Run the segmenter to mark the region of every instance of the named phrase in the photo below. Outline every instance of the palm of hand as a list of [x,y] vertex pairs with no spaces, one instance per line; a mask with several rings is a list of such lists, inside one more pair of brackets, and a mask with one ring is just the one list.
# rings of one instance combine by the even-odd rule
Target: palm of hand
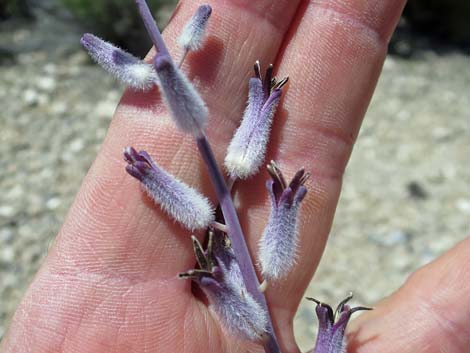
[[[144,148],[172,173],[212,196],[204,167],[198,160],[193,141],[175,130],[161,106],[157,92],[144,94],[127,91],[117,110],[105,142],[83,185],[60,233],[45,262],[21,304],[2,346],[4,352],[23,352],[33,347],[36,352],[261,352],[260,348],[227,336],[208,307],[193,295],[189,281],[178,281],[176,274],[195,266],[188,233],[168,220],[142,193],[137,182],[126,175],[121,155],[124,146]],[[301,297],[313,274],[324,247],[341,186],[341,177],[385,56],[386,44],[401,11],[403,1],[385,1],[375,5],[370,2],[345,1],[342,5],[320,1],[305,2],[284,0],[279,2],[234,0],[229,2],[213,1],[214,14],[209,39],[201,52],[188,56],[185,68],[200,90],[211,112],[208,136],[220,161],[223,157],[226,146],[238,122],[246,99],[245,92],[252,65],[257,58],[264,64],[275,58],[277,70],[282,74],[289,74],[291,81],[275,122],[268,157],[281,162],[287,175],[292,175],[299,166],[304,165],[313,172],[309,195],[305,201],[303,219],[300,229],[301,245],[297,267],[288,279],[268,289],[267,298],[283,352],[298,353],[292,331],[292,320]],[[251,181],[240,184],[240,218],[253,254],[268,213],[268,203],[264,187],[265,175],[261,174]],[[406,305],[400,310],[400,299],[393,298],[358,322],[351,348],[358,352],[392,352],[388,340],[369,343],[368,339],[378,329],[392,329],[380,320],[380,314],[389,313],[394,304],[397,313],[406,311]],[[197,5],[183,2],[165,32],[170,43]],[[448,344],[452,352],[464,352],[469,334],[460,341]],[[419,351],[421,346],[408,343],[402,352]],[[468,241],[455,251],[460,255],[469,246]],[[425,353],[439,352],[428,345]]]

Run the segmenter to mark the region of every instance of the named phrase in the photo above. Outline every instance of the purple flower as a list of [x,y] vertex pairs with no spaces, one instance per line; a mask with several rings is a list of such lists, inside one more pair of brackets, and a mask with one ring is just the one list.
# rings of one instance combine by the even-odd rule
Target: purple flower
[[178,38],[178,44],[186,51],[192,50],[196,50],[201,49],[204,38],[206,26],[212,12],[212,9],[210,5],[203,5],[198,7],[195,14],[193,16],[185,26],[181,34]]
[[170,57],[164,54],[157,54],[154,60],[154,66],[158,76],[159,85],[167,106],[170,110],[173,118],[177,126],[183,131],[191,134],[196,137],[201,137],[208,117],[208,111],[206,106],[199,94],[191,83],[186,77],[174,64]]
[[352,314],[361,310],[372,310],[372,308],[360,307],[352,308],[346,303],[352,299],[353,295],[351,294],[340,303],[335,311],[328,305],[321,302],[313,298],[306,298],[309,300],[313,301],[317,304],[316,308],[316,312],[319,322],[319,326],[316,344],[314,349],[314,353],[342,353],[346,352],[346,343],[344,335],[347,325]]
[[126,171],[141,182],[148,194],[167,214],[190,230],[207,228],[214,218],[214,213],[213,208],[209,201],[198,192],[166,172],[156,165],[147,152],[143,151],[137,152],[133,147],[127,147],[124,151],[124,157],[127,163]]
[[289,184],[287,184],[280,170],[273,160],[267,167],[272,180],[267,182],[267,186],[271,199],[271,211],[269,219],[260,241],[259,256],[259,263],[261,267],[262,274],[265,280],[275,280],[284,277],[294,265],[295,261],[297,246],[297,216],[300,204],[308,191],[304,185],[310,174],[305,173],[304,169],[300,169]]
[[152,65],[144,62],[121,49],[116,47],[109,43],[89,33],[82,35],[81,43],[95,61],[119,80],[125,84],[135,89],[149,90],[156,84],[157,76]]
[[264,80],[261,75],[259,60],[254,64],[254,69],[256,77],[250,79],[249,84],[249,91],[248,104],[243,116],[241,124],[237,130],[228,148],[225,160],[225,166],[231,178],[245,179],[255,174],[264,162],[266,150],[273,118],[282,93],[282,86],[288,81],[287,77],[278,82],[272,75],[273,71],[273,65],[268,66]]
[[209,231],[208,248],[204,251],[198,240],[193,236],[193,248],[199,268],[178,274],[180,278],[188,278],[197,283],[207,296],[211,305],[228,332],[240,338],[258,342],[264,340],[267,334],[268,314],[248,291],[245,285],[241,271],[231,247],[229,238],[223,233]]

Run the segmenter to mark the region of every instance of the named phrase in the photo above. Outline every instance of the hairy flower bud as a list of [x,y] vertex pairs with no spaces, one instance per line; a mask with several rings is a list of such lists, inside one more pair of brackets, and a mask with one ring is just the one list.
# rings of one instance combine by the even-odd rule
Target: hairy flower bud
[[148,64],[119,48],[91,34],[84,34],[81,39],[81,43],[91,56],[96,62],[120,81],[129,86],[135,89],[149,90],[156,84],[157,76],[152,65]]
[[177,126],[183,131],[191,134],[196,137],[200,137],[204,129],[208,115],[208,111],[204,102],[194,87],[182,72],[175,66],[170,57],[163,55],[157,54],[154,60],[154,66],[157,72],[159,80],[158,80],[163,96]]
[[255,71],[256,77],[250,79],[249,84],[249,91],[248,104],[243,116],[242,121],[233,138],[227,150],[227,154],[225,158],[225,166],[230,176],[234,179],[238,178],[245,179],[257,173],[264,161],[268,141],[273,118],[282,93],[282,86],[287,82],[287,78],[278,82],[272,76],[273,68],[271,64],[267,69],[265,79],[263,80],[260,73],[259,61],[255,63]]
[[212,10],[211,6],[207,5],[203,5],[198,7],[195,14],[193,16],[185,26],[181,34],[178,38],[178,44],[186,50],[186,51],[191,50],[195,51],[201,48],[204,38],[206,26],[211,14]]
[[330,306],[319,301],[313,298],[306,298],[309,300],[313,301],[317,304],[316,308],[316,312],[319,322],[318,334],[316,344],[314,349],[314,353],[342,353],[346,352],[346,342],[344,336],[347,325],[352,314],[361,310],[372,310],[371,308],[363,307],[358,307],[352,308],[346,303],[354,297],[351,294],[340,303],[334,312]]
[[203,250],[201,245],[197,239],[193,237],[193,246],[199,268],[179,274],[180,278],[188,278],[197,283],[207,296],[212,307],[218,316],[221,322],[230,333],[236,336],[247,340],[259,342],[265,338],[267,333],[268,315],[260,303],[256,301],[246,288],[241,271],[227,237],[222,233],[215,234],[210,231],[207,251]]
[[259,262],[262,272],[263,277],[267,280],[275,280],[285,276],[288,273],[295,263],[298,239],[297,234],[297,216],[300,204],[306,194],[307,190],[304,184],[309,176],[303,169],[299,170],[288,186],[281,172],[275,163],[272,160],[267,167],[272,179],[266,183],[271,199],[271,213],[266,227],[260,240],[259,255]]
[[145,151],[137,152],[133,147],[127,147],[124,151],[124,157],[127,162],[126,171],[141,182],[148,194],[167,214],[190,230],[207,228],[214,218],[214,211],[212,206],[209,201],[198,192],[169,174],[156,165],[150,157]]

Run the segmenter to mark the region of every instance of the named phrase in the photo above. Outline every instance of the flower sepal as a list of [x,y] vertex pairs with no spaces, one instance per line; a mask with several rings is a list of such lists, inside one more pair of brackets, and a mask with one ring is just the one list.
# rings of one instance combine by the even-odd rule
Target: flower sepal
[[191,187],[165,171],[155,163],[146,151],[137,152],[133,147],[127,147],[124,151],[124,158],[127,163],[126,170],[133,177],[140,181],[150,198],[161,207],[163,211],[190,230],[203,229],[209,226],[214,219],[214,209],[208,199]]
[[346,352],[346,347],[347,343],[344,336],[347,325],[353,313],[366,310],[372,310],[372,308],[366,307],[352,307],[347,304],[353,297],[352,292],[344,300],[340,302],[335,311],[327,304],[321,302],[314,298],[309,297],[305,298],[316,303],[316,312],[319,322],[319,327],[314,353],[342,353]]
[[192,235],[193,249],[199,268],[190,270],[179,274],[179,278],[192,280],[199,285],[208,298],[210,304],[220,320],[229,333],[239,338],[256,342],[263,341],[267,336],[268,314],[247,290],[241,271],[234,254],[228,236],[219,231],[209,231],[207,247],[205,251],[197,238]]

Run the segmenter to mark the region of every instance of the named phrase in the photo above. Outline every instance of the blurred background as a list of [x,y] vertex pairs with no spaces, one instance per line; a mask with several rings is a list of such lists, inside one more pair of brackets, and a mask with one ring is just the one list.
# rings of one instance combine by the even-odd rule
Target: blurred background
[[[370,305],[397,289],[412,271],[434,259],[470,233],[470,56],[470,0],[410,0],[390,46],[383,72],[345,176],[344,187],[328,246],[320,266],[307,294],[334,304],[352,290],[356,292],[355,303]],[[97,66],[91,63],[79,44],[80,35],[85,31],[95,33],[142,56],[150,45],[130,0],[0,0],[0,339],[4,333],[15,308],[46,253],[59,228],[79,186],[99,147],[123,89]],[[302,349],[310,348],[314,344],[316,322],[313,304],[303,301],[295,321],[296,334]],[[156,12],[157,22],[164,26],[175,5],[174,0],[150,0],[150,5]]]

